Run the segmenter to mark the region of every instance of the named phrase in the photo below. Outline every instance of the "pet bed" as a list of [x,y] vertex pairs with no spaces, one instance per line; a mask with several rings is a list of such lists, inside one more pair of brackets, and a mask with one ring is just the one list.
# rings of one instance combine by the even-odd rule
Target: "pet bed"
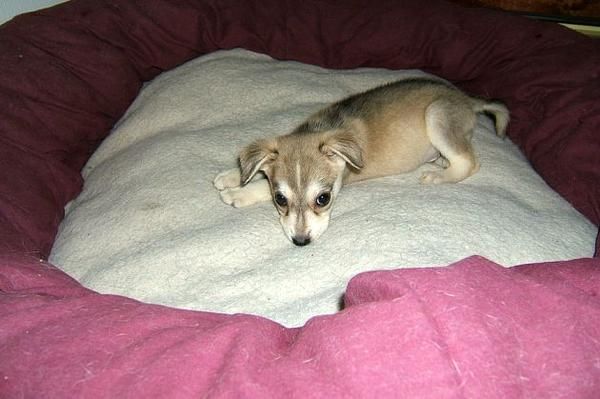
[[334,206],[332,225],[324,238],[303,249],[294,248],[282,232],[274,206],[271,202],[240,210],[222,204],[212,183],[217,172],[237,167],[236,156],[240,149],[254,139],[290,131],[312,112],[346,95],[395,80],[424,75],[416,71],[394,71],[378,69],[329,70],[301,63],[280,61],[245,50],[228,50],[201,57],[158,77],[146,87],[83,169],[84,190],[69,206],[49,260],[87,287],[102,293],[124,294],[136,299],[177,307],[231,313],[245,312],[264,316],[288,326],[301,326],[312,316],[337,311],[348,279],[362,271],[403,266],[446,264],[477,254],[504,265],[592,257],[596,228],[543,182],[512,143],[496,138],[491,121],[481,120],[473,141],[482,164],[481,171],[460,185],[423,186],[417,182],[425,167],[408,174],[347,186]]
[[[488,11],[465,9],[442,2],[336,2],[179,2],[75,1],[15,19],[0,28],[2,129],[0,197],[0,299],[0,396],[5,397],[449,397],[596,397],[600,389],[600,304],[596,297],[600,283],[599,261],[593,254],[593,232],[600,219],[600,159],[597,139],[600,59],[598,43],[560,27]],[[98,225],[64,240],[71,215],[118,190],[93,191],[93,179],[102,180],[138,156],[137,177],[144,177],[146,163],[155,163],[164,149],[181,156],[176,166],[193,176],[163,187],[165,195],[199,194],[196,212],[179,216],[201,220],[214,216],[225,219],[237,237],[251,233],[248,249],[265,243],[296,257],[296,266],[327,268],[321,254],[330,253],[340,236],[353,237],[354,216],[377,218],[389,210],[352,201],[364,189],[384,201],[400,183],[409,191],[457,189],[469,196],[478,189],[527,205],[530,222],[518,213],[517,221],[534,233],[513,229],[500,238],[496,229],[489,236],[503,246],[511,240],[523,245],[514,252],[497,253],[497,246],[437,250],[429,264],[412,264],[404,249],[395,264],[379,261],[378,257],[335,254],[349,275],[339,274],[341,285],[357,272],[345,288],[343,312],[301,299],[278,319],[292,328],[253,314],[231,314],[182,309],[197,294],[186,288],[175,308],[128,298],[129,292],[98,293],[80,284],[82,269],[99,254],[90,246],[77,260],[62,258],[64,272],[47,261],[66,205],[73,200],[52,257],[59,264],[58,246],[93,243],[106,249],[101,236],[85,237],[102,229],[102,217],[93,221]],[[500,146],[510,153],[510,162],[525,171],[526,164],[509,142],[494,138],[484,118],[475,139],[483,169],[461,185],[424,189],[411,183],[411,174],[344,188],[330,230],[315,244],[299,250],[286,241],[268,204],[240,211],[223,205],[208,184],[216,172],[234,164],[235,148],[254,136],[286,127],[304,112],[356,89],[396,76],[406,69],[419,69],[445,78],[469,92],[506,101],[513,115],[508,135],[550,187],[572,204],[576,212],[533,175],[519,176],[538,196],[492,189],[487,181],[506,152],[492,152]],[[208,80],[211,72],[199,64],[232,58],[245,59],[238,80],[247,97],[213,79],[199,84],[228,89],[234,98],[220,108],[205,90],[198,90],[194,125],[174,129],[173,120],[189,117],[169,111],[170,119],[159,118],[172,94],[152,96],[162,81],[190,69]],[[299,96],[284,95],[270,123],[265,123],[260,101],[269,88],[244,81],[253,62],[293,71],[296,67],[327,75],[337,92],[319,91],[321,83]],[[167,272],[176,260],[163,258],[159,246],[141,247],[146,268],[126,276]],[[185,254],[186,278],[202,279],[202,271],[219,265],[198,251],[192,264]],[[304,281],[263,291],[272,305],[284,291],[309,292],[317,271]],[[397,237],[407,232],[396,223],[412,215],[402,210],[380,236]],[[118,258],[96,262],[109,270],[128,272]],[[200,135],[213,148],[210,153],[185,141]],[[160,108],[143,116],[138,106],[145,97]],[[131,196],[106,209],[107,217],[131,203]],[[250,259],[254,269],[271,267],[267,259]],[[120,118],[121,122],[92,158],[86,161]],[[148,85],[123,117],[142,85],[165,72]],[[170,224],[150,223],[146,230],[168,229]],[[245,105],[243,112],[229,113],[225,106]],[[159,201],[145,201],[146,211],[156,211]],[[282,315],[276,309],[264,313],[273,319]],[[493,208],[472,203],[477,212]],[[338,299],[340,285],[327,297]],[[140,133],[138,123],[153,122]],[[382,254],[396,247],[386,242]],[[225,129],[243,125],[244,132]]]

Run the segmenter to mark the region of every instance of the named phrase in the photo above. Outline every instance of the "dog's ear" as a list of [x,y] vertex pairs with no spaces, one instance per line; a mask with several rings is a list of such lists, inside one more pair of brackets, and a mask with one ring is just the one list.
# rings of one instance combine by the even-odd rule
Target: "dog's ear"
[[364,167],[363,152],[360,144],[356,137],[356,135],[349,131],[341,131],[333,134],[322,143],[319,150],[328,157],[332,157],[336,156],[341,158],[345,162],[353,168],[359,170]]
[[275,160],[278,154],[277,148],[275,140],[264,139],[253,142],[242,150],[239,157],[241,172],[241,179],[242,185],[247,184],[259,171],[263,170],[271,163]]

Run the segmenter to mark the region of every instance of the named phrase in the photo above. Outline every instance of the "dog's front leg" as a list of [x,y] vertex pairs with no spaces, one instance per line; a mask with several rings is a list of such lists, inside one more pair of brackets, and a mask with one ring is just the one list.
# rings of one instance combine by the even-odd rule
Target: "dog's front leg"
[[253,181],[245,185],[246,186],[226,188],[220,191],[221,200],[227,204],[237,208],[246,207],[257,203],[271,200],[271,194],[269,184],[267,179],[258,179],[260,180]]
[[241,184],[241,173],[239,168],[235,168],[233,169],[227,170],[218,174],[213,181],[213,185],[220,191],[228,188],[239,187]]

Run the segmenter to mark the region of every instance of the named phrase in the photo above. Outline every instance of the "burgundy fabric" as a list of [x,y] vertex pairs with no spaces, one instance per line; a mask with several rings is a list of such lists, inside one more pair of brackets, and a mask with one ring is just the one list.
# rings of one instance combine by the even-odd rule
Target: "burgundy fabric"
[[0,397],[397,397],[441,398],[450,397],[597,397],[599,387],[599,258],[523,266],[508,271],[479,258],[470,258],[453,267],[369,273],[354,278],[346,294],[347,311],[316,318],[300,329],[286,329],[267,320],[247,315],[230,316],[179,310],[144,304],[126,298],[95,294],[42,260],[50,250],[66,202],[80,191],[82,165],[130,103],[144,81],[195,56],[223,48],[243,47],[282,59],[292,59],[334,68],[372,67],[419,68],[446,77],[472,93],[503,99],[514,116],[508,132],[547,182],[597,225],[600,221],[600,145],[596,130],[600,123],[600,44],[563,28],[489,11],[463,9],[443,2],[397,1],[165,0],[73,0],[58,7],[19,17],[0,28]]
[[[596,398],[600,388],[600,370],[597,363],[600,352],[600,270],[595,259],[505,269],[481,258],[474,257],[445,268],[404,270],[366,273],[351,280],[346,297],[347,308],[337,315],[316,317],[300,329],[286,329],[267,320],[247,315],[230,316],[173,309],[143,304],[122,297],[93,294],[45,264],[32,266],[26,261],[8,260],[21,277],[12,287],[3,282],[3,299],[0,303],[0,392],[2,397],[253,397],[260,398],[305,397],[510,398]],[[11,270],[4,268],[2,278],[12,278]]]

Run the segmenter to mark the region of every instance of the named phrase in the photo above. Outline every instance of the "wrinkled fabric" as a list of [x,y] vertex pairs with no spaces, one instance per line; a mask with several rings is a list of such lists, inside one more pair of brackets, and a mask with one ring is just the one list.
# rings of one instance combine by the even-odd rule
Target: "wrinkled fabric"
[[[300,329],[286,329],[265,319],[247,315],[226,315],[179,310],[137,302],[123,297],[96,294],[83,288],[44,262],[33,269],[25,259],[2,259],[21,272],[20,280],[12,288],[3,283],[0,307],[0,348],[4,357],[0,367],[0,390],[4,397],[236,397],[341,397],[496,398],[529,397],[594,398],[600,390],[600,372],[597,366],[600,331],[600,304],[596,295],[600,286],[600,270],[595,260],[587,259],[505,269],[482,258],[472,257],[445,268],[384,271],[361,274],[350,282],[345,299],[346,309],[335,315],[315,317]],[[11,269],[3,267],[0,282],[11,276]]]
[[49,253],[65,205],[81,190],[80,168],[137,94],[143,82],[200,54],[236,47],[331,68],[373,67],[422,69],[450,80],[469,92],[506,101],[513,118],[508,133],[548,183],[596,225],[600,222],[600,148],[596,130],[600,123],[600,55],[599,43],[556,25],[508,16],[499,12],[460,8],[443,2],[400,1],[191,1],[73,0],[47,10],[20,16],[0,27],[0,397],[418,397],[422,398],[483,397],[542,397],[595,398],[600,390],[599,349],[598,258],[527,266],[506,270],[475,256],[448,268],[406,270],[356,277],[347,290],[347,309],[339,314],[317,317],[298,329],[285,329],[271,321],[247,315],[225,315],[177,310],[91,292],[43,260]]

